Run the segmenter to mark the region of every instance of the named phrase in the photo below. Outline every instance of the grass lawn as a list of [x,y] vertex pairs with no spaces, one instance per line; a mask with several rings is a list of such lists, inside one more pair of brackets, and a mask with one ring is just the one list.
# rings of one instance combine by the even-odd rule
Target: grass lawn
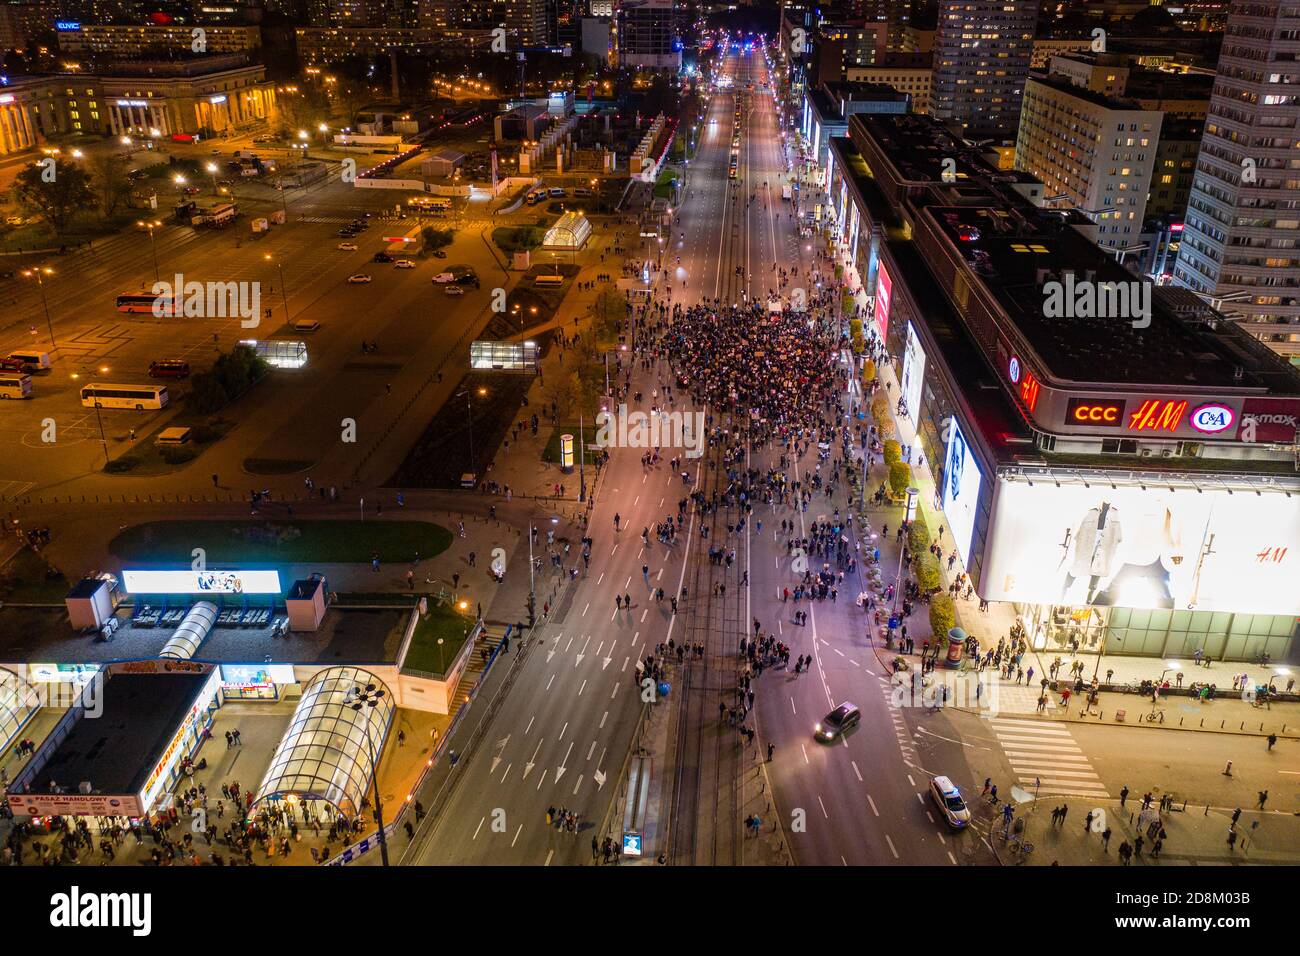
[[[421,488],[459,488],[462,474],[470,470],[481,477],[512,424],[532,412],[521,404],[533,380],[531,376],[507,375],[491,372],[471,372],[461,382],[461,387],[468,387],[475,396],[472,406],[474,459],[472,465],[469,456],[470,438],[466,407],[463,400],[453,400],[442,406],[386,485],[392,487]],[[478,394],[480,389],[487,391],[485,397]]]
[[0,569],[0,600],[13,603],[54,604],[62,602],[71,588],[69,581],[55,568],[52,574],[44,559],[29,548],[24,547]]
[[268,563],[368,563],[376,551],[383,563],[412,561],[417,551],[423,560],[445,551],[452,541],[452,532],[434,523],[378,519],[369,521],[347,520],[317,520],[158,521],[132,526],[119,533],[110,544],[110,551],[123,561],[158,564],[190,564],[194,548],[203,548],[208,566],[248,567]]
[[7,252],[65,246],[72,248],[85,242],[117,233],[140,218],[140,211],[128,209],[116,213],[106,220],[93,211],[74,216],[63,235],[57,235],[46,221],[40,221],[5,232],[0,240],[0,249]]
[[546,445],[542,457],[544,461],[554,464],[560,464],[560,440],[562,434],[572,434],[575,439],[575,463],[581,451],[582,443],[585,439],[586,459],[589,464],[594,463],[602,450],[596,446],[596,438],[597,430],[594,425],[587,425],[583,432],[583,437],[579,438],[579,429],[576,425],[562,426],[554,428]]
[[491,237],[493,242],[503,251],[507,253],[532,250],[540,246],[544,238],[545,230],[539,226],[523,225],[519,226],[504,226],[494,229]]
[[[442,675],[446,668],[451,666],[474,625],[473,616],[462,614],[448,605],[436,605],[431,601],[429,605],[429,612],[418,622],[405,658],[402,667]],[[440,648],[437,641],[441,638],[444,642]]]
[[[160,475],[169,474],[196,458],[210,445],[224,436],[234,426],[232,421],[198,413],[187,407],[180,414],[157,423],[153,430],[137,436],[135,442],[122,445],[126,450],[102,468],[106,474],[128,474],[134,476]],[[192,427],[191,442],[183,446],[161,447],[154,442],[159,433],[171,427]],[[260,472],[264,474],[272,474],[280,472]]]

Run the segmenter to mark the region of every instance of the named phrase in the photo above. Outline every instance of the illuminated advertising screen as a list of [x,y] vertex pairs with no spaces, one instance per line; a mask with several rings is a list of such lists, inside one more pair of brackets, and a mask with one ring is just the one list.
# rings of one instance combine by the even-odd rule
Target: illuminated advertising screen
[[1300,614],[1300,507],[1277,492],[1230,494],[1226,488],[1180,488],[1171,492],[1168,485],[1112,488],[1107,481],[1092,481],[1091,486],[1037,481],[999,482],[985,552],[981,596],[992,600],[1152,609],[1204,610],[1266,614]]
[[874,308],[874,316],[881,342],[886,342],[892,295],[892,280],[888,273],[882,260],[879,264],[878,271],[877,289]]
[[223,684],[240,685],[271,684],[292,684],[297,682],[292,664],[267,664],[221,664],[221,677]]
[[971,452],[967,440],[954,418],[950,423],[950,433],[945,460],[941,503],[944,514],[952,530],[956,547],[963,562],[968,564],[971,548],[982,478],[976,461]]
[[281,594],[281,588],[277,570],[123,570],[124,590],[133,594]]
[[902,393],[907,417],[915,424],[919,416],[921,396],[921,386],[926,360],[926,356],[921,346],[913,325],[909,321],[902,377]]

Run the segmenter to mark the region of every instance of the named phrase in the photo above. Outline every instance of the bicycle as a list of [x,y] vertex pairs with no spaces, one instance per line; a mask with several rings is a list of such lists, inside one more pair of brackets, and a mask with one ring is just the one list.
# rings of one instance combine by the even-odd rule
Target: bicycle
[[1145,715],[1145,720],[1148,722],[1155,723],[1157,722],[1163,724],[1165,719],[1164,711],[1154,710]]

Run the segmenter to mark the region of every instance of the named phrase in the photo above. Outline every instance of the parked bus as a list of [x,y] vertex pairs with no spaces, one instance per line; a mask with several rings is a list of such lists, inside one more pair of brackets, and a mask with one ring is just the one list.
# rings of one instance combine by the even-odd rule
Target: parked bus
[[534,286],[541,288],[557,288],[563,285],[564,277],[559,274],[545,273],[547,274],[540,274],[534,277]]
[[168,401],[168,390],[166,385],[137,385],[98,383],[92,383],[81,388],[81,404],[86,407],[117,408],[141,410],[162,408]]
[[155,303],[158,303],[159,314],[163,316],[173,316],[175,312],[175,303],[173,297],[169,295],[155,295],[147,293],[123,293],[116,298],[116,307],[119,312],[132,313],[155,314]]
[[25,399],[31,397],[31,376],[27,374],[10,372],[0,374],[0,399]]
[[449,196],[419,196],[410,198],[408,205],[418,212],[446,213],[452,211],[452,202]]

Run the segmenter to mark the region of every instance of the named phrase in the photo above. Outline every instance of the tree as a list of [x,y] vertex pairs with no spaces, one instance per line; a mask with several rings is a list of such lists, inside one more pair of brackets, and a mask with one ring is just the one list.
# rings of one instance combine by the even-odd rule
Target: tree
[[425,251],[437,250],[449,245],[453,242],[455,234],[454,230],[448,229],[441,229],[431,226],[425,226],[421,232]]
[[889,465],[888,478],[890,489],[894,495],[899,496],[905,494],[907,489],[912,483],[912,477],[910,465],[901,461]]
[[876,365],[874,361],[870,359],[864,359],[862,366],[861,377],[863,386],[869,386],[875,380],[877,372]]
[[941,584],[938,563],[934,555],[926,551],[913,556],[913,574],[922,593],[930,593],[938,590]]
[[562,422],[576,421],[580,410],[583,406],[583,397],[586,390],[577,371],[571,371],[566,374],[552,376],[544,388],[545,399],[556,404],[557,419]]
[[75,212],[95,207],[98,200],[91,188],[91,178],[78,164],[54,158],[52,167],[44,161],[24,167],[16,178],[13,190],[14,199],[25,210],[43,217],[58,236],[64,235]]
[[313,139],[316,137],[318,125],[329,118],[330,108],[328,97],[321,89],[313,85],[302,84],[297,87],[297,92],[278,94],[276,101],[278,123],[277,128],[282,134],[295,139],[299,130],[306,130]]
[[941,593],[931,596],[929,614],[933,643],[946,638],[947,633],[955,626],[955,607],[952,597],[946,593]]
[[126,158],[115,152],[113,153],[97,153],[88,160],[92,172],[91,179],[91,187],[97,199],[103,217],[110,217],[127,202],[132,190],[132,185],[127,176]]
[[901,445],[896,439],[890,439],[883,442],[883,460],[887,465],[891,465],[902,460],[901,449]]

